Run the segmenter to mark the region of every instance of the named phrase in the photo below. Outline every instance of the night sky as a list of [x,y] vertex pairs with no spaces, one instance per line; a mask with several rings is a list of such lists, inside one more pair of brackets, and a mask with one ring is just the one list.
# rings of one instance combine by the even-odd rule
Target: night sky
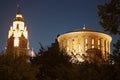
[[6,42],[8,35],[8,31],[13,22],[13,18],[15,17],[17,10],[17,4],[20,4],[21,9],[20,10],[25,20],[25,25],[28,26],[29,33],[28,34],[29,38],[30,48],[34,48],[34,49],[37,53],[40,47],[39,42],[42,43],[43,46],[48,46],[53,42],[54,42],[57,37],[58,34],[60,34],[78,29],[83,27],[84,23],[87,27],[87,28],[92,29],[98,31],[104,32],[103,28],[101,27],[99,23],[99,19],[97,13],[98,10],[97,7],[98,4],[104,4],[106,0],[1,0],[0,5],[0,51],[4,50],[5,46],[6,46]]

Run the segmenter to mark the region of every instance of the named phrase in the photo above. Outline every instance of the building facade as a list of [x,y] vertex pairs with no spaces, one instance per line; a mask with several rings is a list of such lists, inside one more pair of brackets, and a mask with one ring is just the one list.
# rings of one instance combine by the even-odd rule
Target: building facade
[[27,27],[25,27],[24,19],[22,14],[18,11],[14,19],[13,20],[13,24],[10,28],[8,35],[8,37],[6,45],[6,52],[8,55],[12,55],[16,57],[17,56],[26,55],[27,57],[28,53],[29,44],[28,37],[28,32]]
[[97,50],[100,50],[103,58],[106,59],[107,59],[107,54],[110,53],[110,43],[112,39],[109,35],[99,32],[88,29],[87,30],[84,26],[82,29],[75,30],[75,31],[62,34],[59,37],[58,35],[57,41],[58,39],[60,49],[66,51],[67,53],[68,54],[72,56],[72,58],[76,60],[77,58],[77,60],[82,62],[83,60],[84,62],[83,55],[93,54],[91,53],[93,53]]

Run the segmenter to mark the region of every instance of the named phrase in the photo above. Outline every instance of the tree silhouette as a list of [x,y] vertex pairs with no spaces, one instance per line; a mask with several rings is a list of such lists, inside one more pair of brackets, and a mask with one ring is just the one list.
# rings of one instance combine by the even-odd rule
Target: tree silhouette
[[[100,23],[105,30],[108,31],[109,31],[109,33],[116,35],[118,35],[119,38],[120,34],[120,0],[111,0],[110,2],[105,4],[106,5],[98,5],[98,11],[99,9],[98,14],[98,15],[100,19]],[[110,77],[111,77],[112,80],[120,80],[120,68],[119,70],[120,64],[120,37],[118,41],[117,39],[117,42],[113,44],[114,49],[113,50],[112,54],[110,56],[110,64],[109,68],[111,67],[112,72]]]
[[55,80],[57,79],[66,80],[67,74],[65,73],[68,73],[68,69],[71,64],[70,61],[70,57],[65,53],[62,51],[60,51],[59,46],[57,41],[56,39],[55,43],[52,43],[51,46],[46,49],[40,44],[41,46],[40,50],[38,54],[39,55],[35,55],[37,56],[33,59],[31,61],[32,64],[35,65],[39,66],[39,73],[37,75],[38,80]]
[[34,67],[29,63],[28,63],[24,57],[25,56],[21,56],[17,58],[15,58],[9,55],[3,54],[1,55],[0,56],[0,80],[37,80],[36,77],[37,69],[38,71],[37,67],[34,66]]
[[119,34],[120,36],[120,0],[111,0],[110,2],[105,4],[106,5],[98,5],[98,15],[100,19],[100,23],[106,32],[107,31],[108,31],[113,34]]

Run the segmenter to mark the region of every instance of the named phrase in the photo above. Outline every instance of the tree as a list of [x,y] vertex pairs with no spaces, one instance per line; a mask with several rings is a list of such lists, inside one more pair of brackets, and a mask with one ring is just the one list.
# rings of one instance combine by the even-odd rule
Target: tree
[[12,56],[4,54],[0,55],[0,73],[3,73],[1,74],[0,75],[0,80],[37,80],[36,77],[37,70],[38,70],[36,66],[33,66],[25,60],[24,56],[20,56],[19,58],[13,58]]
[[[106,5],[98,5],[98,11],[99,9],[98,14],[98,15],[100,19],[100,23],[105,30],[112,34],[118,35],[119,38],[120,34],[120,0],[111,0],[110,2],[105,4]],[[112,69],[113,80],[120,80],[120,68],[119,70],[120,64],[120,37],[118,41],[117,39],[117,42],[113,44],[114,49],[113,50],[112,54],[110,55],[110,59],[111,63],[110,63],[112,67],[111,71]]]
[[98,15],[100,19],[100,23],[106,32],[107,31],[108,31],[113,34],[119,34],[120,36],[120,0],[111,0],[110,2],[105,4],[106,5],[98,5]]
[[[110,32],[112,34],[116,34],[114,35],[118,34],[118,38],[120,34],[120,0],[111,0],[110,2],[105,4],[106,5],[98,5],[98,11],[99,9],[98,14],[98,15],[100,19],[100,23],[105,30]],[[117,40],[117,42],[113,44],[114,50],[113,48],[113,53],[111,55],[111,60],[117,63],[116,61],[118,61],[119,64],[120,52],[120,40]]]
[[67,54],[66,56],[66,53],[62,51],[60,51],[59,46],[57,40],[56,41],[56,42],[51,44],[51,46],[46,49],[40,44],[41,46],[40,51],[33,60],[32,58],[31,62],[34,66],[35,65],[39,66],[39,73],[37,75],[38,80],[56,80],[56,79],[60,80],[58,79],[63,80],[69,80],[65,78],[68,78],[69,75],[65,74],[69,72],[69,69],[68,69],[70,66],[71,65],[70,58]]
[[113,44],[114,47],[113,52],[111,55],[111,59],[113,62],[111,63],[118,64],[120,65],[120,40],[119,40],[115,43],[117,44]]

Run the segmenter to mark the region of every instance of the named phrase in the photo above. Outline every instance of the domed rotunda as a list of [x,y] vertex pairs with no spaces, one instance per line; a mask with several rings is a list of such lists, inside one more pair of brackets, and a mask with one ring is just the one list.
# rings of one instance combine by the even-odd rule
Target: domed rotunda
[[67,54],[71,55],[73,59],[76,59],[81,62],[84,61],[82,57],[82,55],[87,55],[85,54],[91,53],[91,50],[94,49],[100,50],[102,55],[104,59],[107,59],[108,55],[107,57],[107,54],[110,53],[110,44],[112,39],[111,36],[108,35],[100,32],[88,29],[87,30],[84,26],[82,29],[80,29],[70,32],[59,35],[57,39],[58,40],[60,49],[67,52]]

